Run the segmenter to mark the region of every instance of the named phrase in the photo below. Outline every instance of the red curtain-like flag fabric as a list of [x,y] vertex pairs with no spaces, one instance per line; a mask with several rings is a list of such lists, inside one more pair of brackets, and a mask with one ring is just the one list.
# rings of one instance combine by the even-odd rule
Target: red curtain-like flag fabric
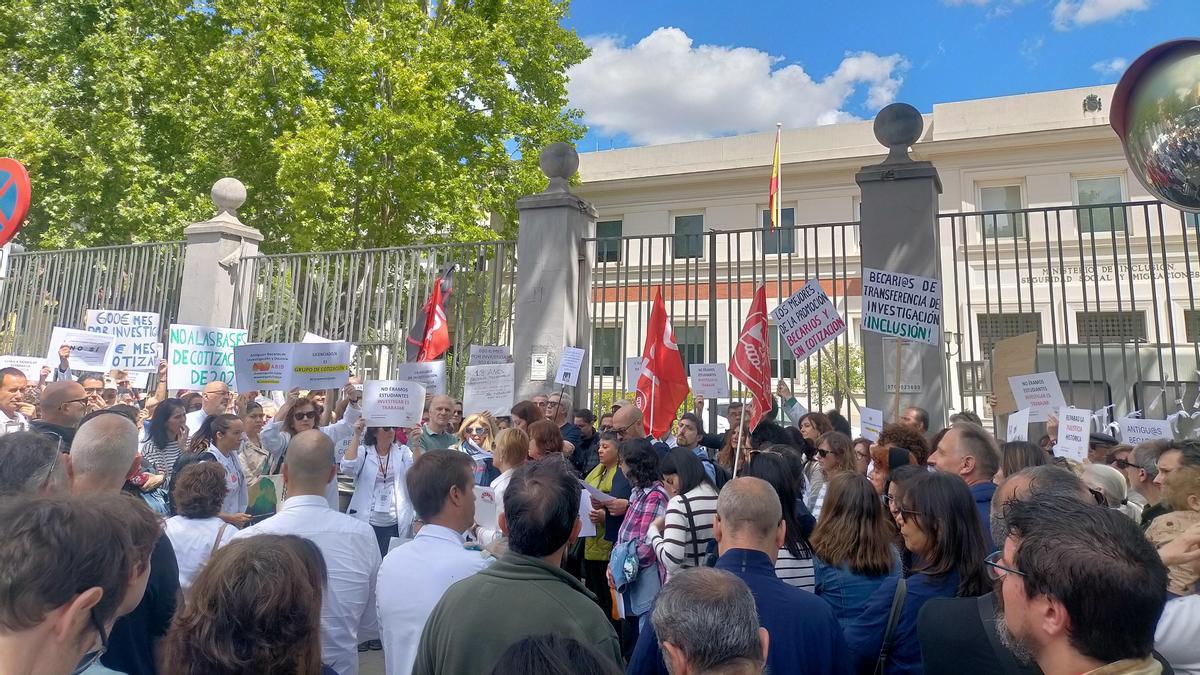
[[[454,265],[449,265],[437,279],[422,312],[417,318],[409,332],[407,339],[407,358],[411,362],[433,361],[443,355],[451,346],[445,309],[453,288]],[[414,339],[420,335],[420,340]]]
[[770,391],[770,358],[765,286],[759,286],[730,361],[729,368],[730,374],[744,384],[752,393],[753,401],[749,430],[753,430],[765,414],[772,406]]
[[636,406],[642,412],[645,430],[657,439],[662,438],[671,428],[680,405],[685,401],[690,389],[682,360],[659,288],[655,295],[649,319],[648,331],[642,358],[642,372],[637,384]]

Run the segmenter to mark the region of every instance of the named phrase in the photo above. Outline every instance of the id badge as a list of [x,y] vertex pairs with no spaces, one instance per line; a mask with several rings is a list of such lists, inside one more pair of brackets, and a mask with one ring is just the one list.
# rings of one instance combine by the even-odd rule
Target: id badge
[[395,504],[394,486],[390,485],[383,489],[377,490],[374,496],[373,513],[390,514],[394,512]]

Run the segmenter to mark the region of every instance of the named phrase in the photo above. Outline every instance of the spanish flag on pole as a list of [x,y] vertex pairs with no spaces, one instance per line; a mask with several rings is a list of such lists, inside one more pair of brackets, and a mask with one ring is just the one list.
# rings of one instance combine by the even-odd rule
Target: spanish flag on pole
[[780,152],[780,145],[781,123],[777,123],[777,132],[775,142],[769,193],[770,229],[774,230],[782,224],[780,196],[781,189]]

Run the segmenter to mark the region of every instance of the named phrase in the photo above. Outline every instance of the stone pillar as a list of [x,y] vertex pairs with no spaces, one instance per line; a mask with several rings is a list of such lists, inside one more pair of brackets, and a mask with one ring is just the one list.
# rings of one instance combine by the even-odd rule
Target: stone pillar
[[[911,160],[907,149],[919,139],[923,130],[923,118],[911,105],[896,103],[882,109],[874,121],[874,132],[880,143],[889,148],[889,156],[879,165],[863,167],[855,177],[861,191],[860,241],[864,243],[861,252],[862,267],[942,279],[938,225],[938,196],[943,190],[937,171],[930,162]],[[914,342],[908,343],[905,359],[920,358],[921,392],[898,395],[885,391],[885,336],[864,330],[862,334],[868,406],[884,411],[884,421],[892,421],[898,403],[899,412],[910,406],[918,406],[930,412],[930,431],[945,426],[947,395],[945,389],[943,345],[935,346]],[[938,326],[939,343],[943,333]]]
[[[553,382],[563,346],[587,348],[588,312],[587,294],[590,287],[591,261],[581,238],[595,236],[596,211],[589,203],[570,192],[568,182],[578,169],[578,156],[572,144],[559,142],[549,146],[541,153],[540,166],[550,181],[546,191],[519,199],[517,203],[520,223],[517,248],[517,271],[513,347],[517,399],[527,399],[536,393],[551,393],[559,390]],[[590,382],[590,355],[586,355],[576,390],[567,389],[577,407],[585,400]],[[533,357],[545,358],[546,379],[533,380]]]
[[256,255],[263,236],[259,231],[242,223],[237,217],[237,210],[246,200],[246,189],[239,180],[227,177],[215,182],[210,195],[216,208],[216,215],[210,220],[193,224],[185,229],[186,249],[177,323],[221,327],[242,327],[246,325],[248,304],[243,300],[248,297],[251,270],[240,264],[241,258]]

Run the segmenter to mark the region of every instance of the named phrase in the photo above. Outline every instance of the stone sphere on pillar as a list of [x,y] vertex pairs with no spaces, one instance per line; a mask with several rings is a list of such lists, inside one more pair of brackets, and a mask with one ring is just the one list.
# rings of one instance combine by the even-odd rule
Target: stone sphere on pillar
[[577,172],[579,164],[579,156],[573,144],[565,142],[556,142],[546,147],[540,155],[540,167],[542,171],[549,179],[550,184],[546,192],[568,192],[568,180]]
[[245,202],[247,194],[244,184],[236,178],[226,177],[217,181],[213,186],[211,192],[211,198],[217,209],[218,214],[226,212],[236,215],[237,209]]
[[908,150],[920,137],[923,130],[923,119],[917,108],[905,103],[893,103],[883,108],[876,116],[873,127],[875,136],[880,143],[889,149],[889,155],[884,163],[911,161],[908,155]]

